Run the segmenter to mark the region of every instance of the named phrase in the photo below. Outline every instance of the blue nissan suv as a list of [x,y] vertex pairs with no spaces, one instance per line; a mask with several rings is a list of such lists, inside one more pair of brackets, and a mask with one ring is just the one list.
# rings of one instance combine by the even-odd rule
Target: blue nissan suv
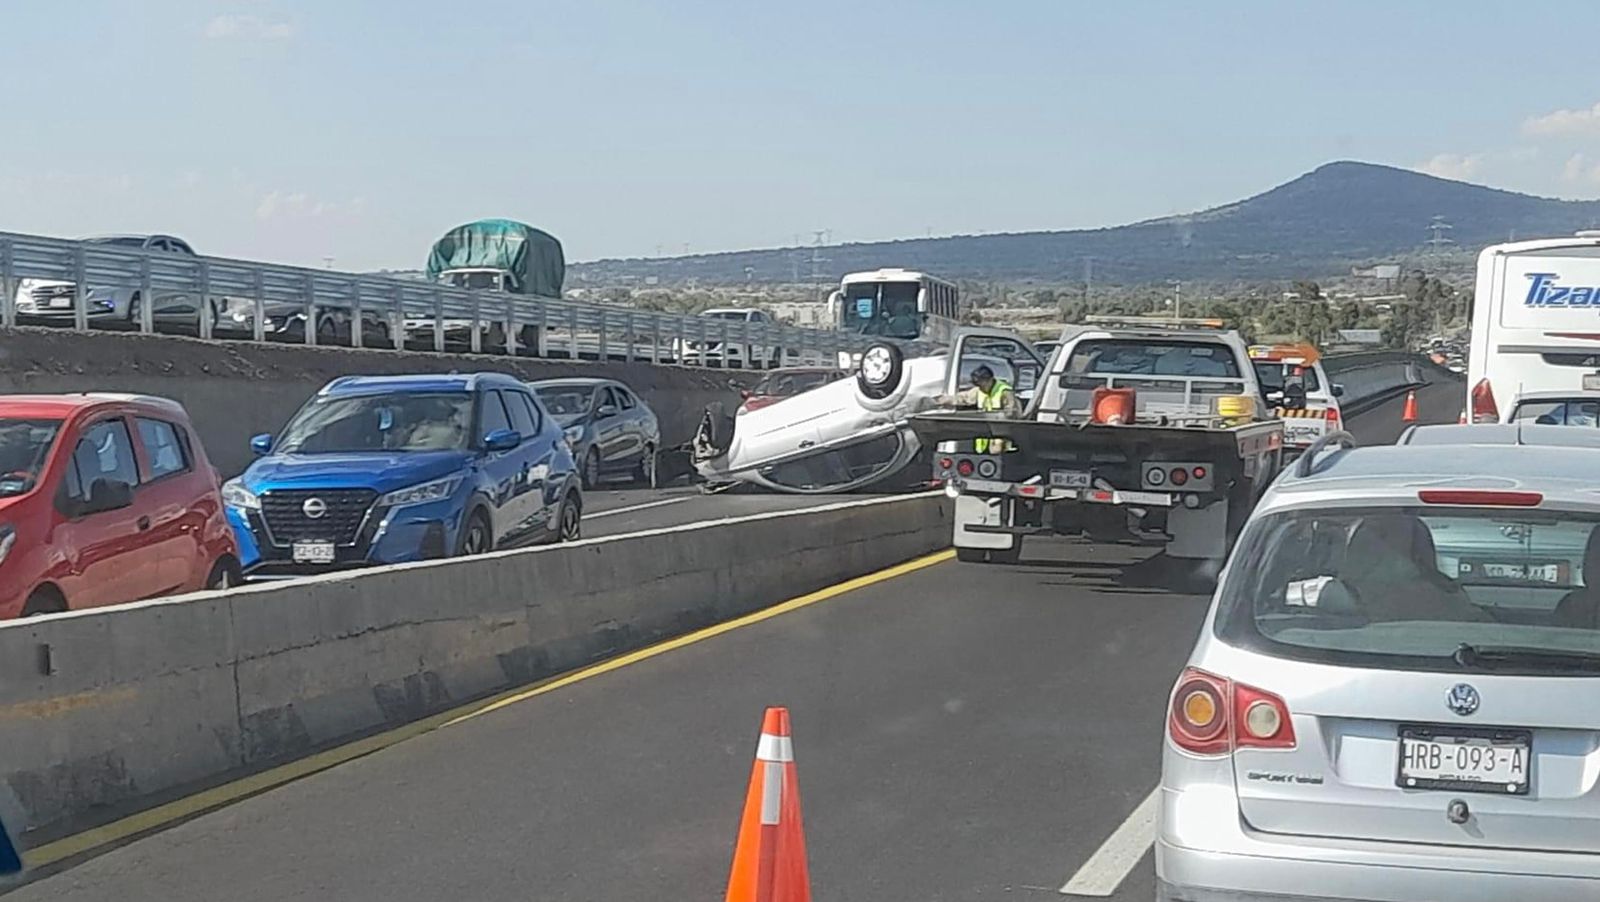
[[277,436],[257,435],[250,444],[260,458],[222,488],[227,516],[237,536],[244,568],[260,575],[318,572],[340,567],[402,562],[478,553],[508,545],[579,538],[583,502],[579,475],[562,429],[524,384],[505,374],[483,373],[462,375],[354,376],[334,379],[307,402]]

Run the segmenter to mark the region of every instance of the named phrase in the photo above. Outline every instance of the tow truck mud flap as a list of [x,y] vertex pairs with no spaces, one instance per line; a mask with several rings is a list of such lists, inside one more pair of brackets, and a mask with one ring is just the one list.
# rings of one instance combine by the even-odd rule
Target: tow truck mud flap
[[1179,505],[1168,510],[1167,517],[1167,529],[1172,538],[1166,549],[1167,557],[1182,559],[1222,559],[1227,551],[1227,523],[1228,501],[1220,498],[1204,508],[1194,509]]
[[1000,497],[978,496],[963,494],[955,497],[953,544],[957,547],[1006,550],[1012,548],[1018,540],[1016,536],[1006,533],[975,532],[967,530],[967,526],[1005,526],[1005,499]]

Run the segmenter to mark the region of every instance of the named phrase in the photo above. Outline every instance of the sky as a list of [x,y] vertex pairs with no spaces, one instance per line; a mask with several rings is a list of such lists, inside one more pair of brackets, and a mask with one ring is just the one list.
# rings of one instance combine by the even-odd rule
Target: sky
[[432,240],[456,223],[499,215],[528,222],[562,238],[569,260],[786,246],[826,228],[829,242],[1103,226],[1191,211],[1253,195],[1336,158],[1384,163],[1545,196],[1600,198],[1600,86],[1586,42],[1562,43],[1578,24],[1600,22],[1592,0],[1546,0],[1540,4],[1143,0],[1112,3],[1071,0],[814,0],[804,3],[615,0],[431,2],[408,0],[72,0],[0,0],[0,62],[7,74],[0,114],[0,230],[64,236],[157,231],[185,236],[200,253],[348,269],[421,268]]

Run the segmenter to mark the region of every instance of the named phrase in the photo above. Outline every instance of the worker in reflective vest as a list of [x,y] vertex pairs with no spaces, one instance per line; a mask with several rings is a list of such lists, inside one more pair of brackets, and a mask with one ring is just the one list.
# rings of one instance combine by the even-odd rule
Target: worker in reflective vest
[[[943,396],[937,401],[957,407],[974,408],[986,412],[999,412],[1011,418],[1020,415],[1020,408],[1012,388],[1006,381],[997,378],[988,366],[980,365],[972,373],[973,387],[951,396]],[[1002,453],[1008,450],[1004,438],[978,438],[973,441],[976,453]]]

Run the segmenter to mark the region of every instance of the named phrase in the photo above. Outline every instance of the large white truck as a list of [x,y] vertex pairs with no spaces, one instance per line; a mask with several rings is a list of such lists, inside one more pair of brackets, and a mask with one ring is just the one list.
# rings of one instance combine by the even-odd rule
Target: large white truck
[[[1085,535],[1095,541],[1161,544],[1173,559],[1224,559],[1253,505],[1278,473],[1283,455],[1284,424],[1265,410],[1261,390],[1243,340],[1214,321],[1108,320],[1066,330],[1036,393],[1020,418],[973,412],[922,413],[909,419],[921,442],[935,446],[934,474],[955,498],[953,542],[962,561],[1014,564],[1020,557],[1025,537],[1037,535]],[[997,454],[993,439],[1006,443]]]
[[1523,399],[1538,398],[1541,414],[1568,394],[1576,400],[1600,389],[1600,231],[1581,231],[1572,237],[1524,241],[1491,246],[1480,252],[1477,268],[1464,421],[1479,423],[1507,422],[1518,418]]

